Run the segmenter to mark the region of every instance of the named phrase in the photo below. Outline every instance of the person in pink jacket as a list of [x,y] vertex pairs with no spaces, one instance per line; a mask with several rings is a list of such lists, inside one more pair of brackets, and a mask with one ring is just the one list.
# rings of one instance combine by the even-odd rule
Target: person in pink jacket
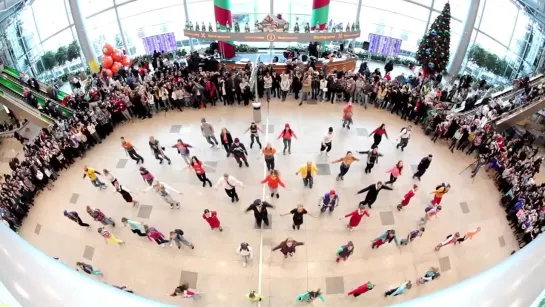
[[400,175],[402,175],[403,165],[403,163],[400,159],[396,165],[386,172],[389,173],[390,173],[390,178],[389,180],[384,183],[393,185],[393,183],[397,180]]
[[295,133],[290,127],[289,123],[286,123],[284,128],[279,135],[277,139],[278,139],[282,138],[284,146],[283,150],[283,154],[286,155],[286,149],[290,155],[291,153],[291,143],[292,137],[296,139],[297,139],[297,137]]

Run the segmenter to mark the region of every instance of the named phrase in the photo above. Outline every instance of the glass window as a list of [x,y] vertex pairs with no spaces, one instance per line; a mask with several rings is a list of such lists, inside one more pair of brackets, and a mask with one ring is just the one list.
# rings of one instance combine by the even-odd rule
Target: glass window
[[339,22],[343,22],[345,27],[347,22],[351,24],[356,21],[357,13],[357,5],[351,3],[337,2],[332,1],[330,4],[329,17],[330,21],[332,19]]
[[64,4],[64,0],[36,0],[32,5],[34,16],[41,39],[43,40],[61,30],[69,25]]
[[82,14],[87,17],[102,11],[109,8],[113,7],[113,0],[78,0],[80,3]]
[[199,21],[199,23],[203,21],[208,25],[209,22],[211,22],[215,30],[215,16],[213,10],[214,6],[212,0],[207,0],[205,1],[200,1],[192,3],[188,2],[188,13],[190,17],[191,21]]
[[115,4],[118,5],[125,3],[131,0],[114,0]]
[[[466,19],[467,13],[469,9],[471,0],[457,0],[453,1],[445,0],[435,0],[434,3],[434,9],[439,11],[443,11],[444,6],[448,1],[450,4],[451,16],[458,19],[462,20],[462,21]],[[485,2],[484,0],[480,2],[482,3]],[[494,0],[497,1],[499,0]]]
[[368,15],[368,9],[379,9],[393,13],[396,13],[411,17],[415,19],[423,21],[427,21],[429,13],[429,9],[423,7],[406,1],[400,0],[389,0],[385,1],[367,0],[362,0],[362,6],[361,10],[360,15]]
[[513,32],[513,36],[509,45],[509,49],[516,52],[520,50],[520,47],[524,45],[524,41],[527,41],[532,30],[532,23],[529,17],[524,13],[520,12]]
[[504,45],[508,45],[515,22],[518,11],[518,8],[509,0],[496,0],[494,1],[487,1],[481,25],[479,30],[489,35]]
[[64,0],[64,3],[67,14],[69,20],[69,24],[73,24],[73,20],[70,6],[68,0]]
[[117,22],[115,11],[112,9],[89,18],[87,18],[87,27],[89,39],[92,43],[94,49],[96,53],[99,58],[102,54],[102,48],[103,44],[107,42],[111,44],[117,48],[123,48],[123,44],[122,39],[120,35],[119,28]]
[[484,49],[496,55],[501,58],[503,58],[507,53],[507,48],[489,37],[481,32],[477,36],[477,38],[475,44],[480,46]]
[[63,47],[63,46],[67,47],[73,40],[73,38],[72,33],[70,28],[67,28],[67,29],[53,36],[42,43],[42,44],[44,51],[56,51],[59,47]]
[[[161,1],[153,0],[138,0],[133,2],[126,4],[118,8],[118,11],[120,18],[128,17],[136,15],[141,13],[148,12],[159,9],[169,7],[180,5],[182,6],[182,10],[177,12],[181,15],[185,15],[183,8],[183,0],[159,0]],[[208,8],[207,14],[213,17],[214,13],[213,10],[213,6]],[[212,1],[204,1],[208,2],[212,3]],[[191,15],[191,10],[188,9]]]

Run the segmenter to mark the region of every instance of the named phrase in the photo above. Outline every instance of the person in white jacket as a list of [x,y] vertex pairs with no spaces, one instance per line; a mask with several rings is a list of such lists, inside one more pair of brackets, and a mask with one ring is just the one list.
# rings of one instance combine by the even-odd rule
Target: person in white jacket
[[248,243],[243,242],[237,247],[236,252],[238,255],[242,256],[243,260],[243,266],[245,266],[248,264],[249,258],[250,260],[253,256],[253,250],[249,245]]
[[326,99],[327,91],[327,83],[328,83],[326,78],[324,76],[320,81],[320,91],[318,96],[319,96],[320,101]]
[[290,89],[291,83],[289,78],[289,74],[287,72],[283,72],[281,75],[281,79],[280,86],[282,94],[282,101],[285,101],[288,93]]
[[156,192],[156,193],[160,195],[164,201],[170,204],[170,208],[173,209],[175,205],[177,210],[178,209],[180,208],[179,202],[173,199],[168,192],[169,190],[178,194],[184,194],[180,192],[167,185],[167,184],[163,182],[159,182],[158,180],[154,180],[152,184],[142,192],[146,193],[152,189]]

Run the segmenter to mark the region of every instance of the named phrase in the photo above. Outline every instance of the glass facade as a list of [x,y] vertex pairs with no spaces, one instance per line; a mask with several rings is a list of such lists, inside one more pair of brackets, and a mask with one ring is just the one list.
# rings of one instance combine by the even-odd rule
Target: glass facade
[[[481,0],[467,55],[463,65],[463,72],[470,73],[495,81],[505,82],[510,79],[542,70],[543,62],[542,58],[545,41],[543,26],[534,20],[511,0]],[[145,52],[142,38],[163,33],[174,32],[180,47],[189,49],[189,39],[183,35],[186,19],[183,0],[80,0],[91,43],[98,56],[105,41],[125,50],[132,56],[140,55]],[[9,48],[1,48],[0,54],[8,64],[46,79],[52,73],[44,71],[41,56],[48,51],[56,52],[59,47],[66,46],[77,39],[68,0],[36,0],[0,26],[0,46]],[[388,36],[402,40],[403,55],[414,55],[421,39],[448,0],[331,0],[329,14],[330,23],[338,24],[357,21],[358,11],[362,36],[356,40],[356,47],[360,47],[370,33]],[[312,0],[230,0],[233,21],[238,21],[242,28],[247,21],[253,29],[254,22],[262,20],[270,11],[272,1],[274,14],[280,14],[293,25],[297,21],[301,25],[311,21]],[[470,0],[451,1],[451,57],[455,52],[462,34],[464,20],[470,5]],[[186,0],[190,21],[215,25],[213,0]],[[60,67],[56,67],[53,72],[56,76],[82,67],[82,59],[76,59]],[[475,50],[484,51],[489,63],[476,56]],[[193,45],[206,45],[211,42],[193,39]],[[268,47],[268,43],[262,43],[256,47]]]

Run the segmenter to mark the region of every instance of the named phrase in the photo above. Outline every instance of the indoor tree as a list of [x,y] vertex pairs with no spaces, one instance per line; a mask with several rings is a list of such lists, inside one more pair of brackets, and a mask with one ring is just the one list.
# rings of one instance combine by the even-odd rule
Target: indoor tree
[[67,50],[67,59],[68,61],[72,61],[80,57],[80,49],[79,45],[77,41],[74,41],[68,45]]
[[67,55],[67,48],[63,46],[61,48],[60,46],[55,54],[55,57],[58,65],[62,65],[65,64],[68,58]]
[[54,68],[57,64],[57,62],[55,54],[53,51],[47,51],[41,56],[41,60],[45,70],[50,70]]
[[422,39],[418,48],[416,58],[419,63],[423,68],[424,74],[427,75],[441,73],[445,72],[448,64],[450,53],[450,22],[451,18],[450,9],[450,5],[447,1],[440,15],[435,19],[428,32]]

